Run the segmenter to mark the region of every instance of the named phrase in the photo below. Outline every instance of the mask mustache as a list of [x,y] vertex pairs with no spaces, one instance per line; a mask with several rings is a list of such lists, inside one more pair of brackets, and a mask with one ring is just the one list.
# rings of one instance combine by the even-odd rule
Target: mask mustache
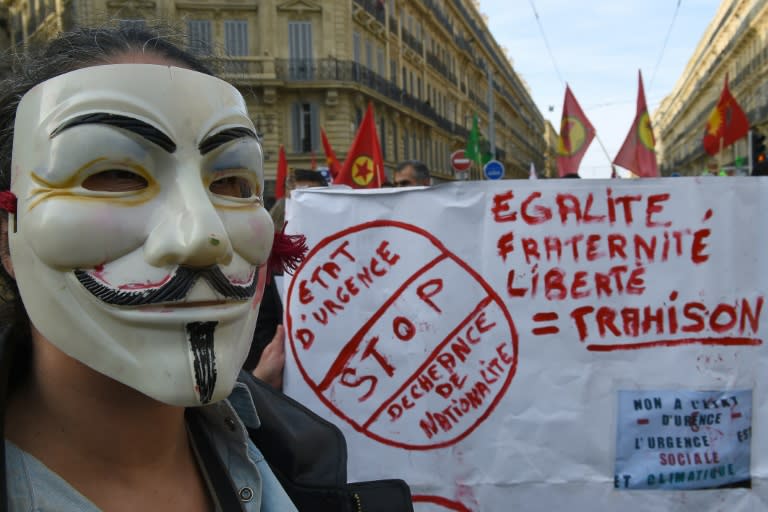
[[177,302],[185,298],[198,279],[203,279],[217,292],[227,299],[239,301],[248,300],[253,297],[258,283],[257,272],[253,273],[249,283],[241,284],[232,283],[224,274],[218,266],[200,269],[195,269],[181,266],[177,268],[176,272],[167,282],[157,287],[147,289],[129,290],[118,289],[105,284],[97,280],[90,274],[82,270],[74,270],[77,279],[85,289],[101,301],[111,305],[120,306],[143,306]]

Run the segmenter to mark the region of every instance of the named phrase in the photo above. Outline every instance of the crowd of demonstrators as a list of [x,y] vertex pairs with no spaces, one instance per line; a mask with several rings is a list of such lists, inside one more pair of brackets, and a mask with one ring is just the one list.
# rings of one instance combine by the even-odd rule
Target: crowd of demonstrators
[[[4,305],[0,335],[0,409],[5,442],[0,447],[0,500],[3,510],[53,512],[135,511],[234,511],[352,510],[355,505],[376,511],[412,511],[408,487],[401,481],[381,481],[375,499],[366,495],[366,487],[346,483],[345,450],[334,427],[240,370],[250,348],[266,266],[275,236],[272,220],[262,204],[263,151],[242,96],[233,86],[214,77],[206,65],[155,31],[131,26],[122,28],[84,28],[61,34],[41,48],[25,48],[0,90],[0,244]],[[301,486],[293,481],[295,467],[302,467]]]

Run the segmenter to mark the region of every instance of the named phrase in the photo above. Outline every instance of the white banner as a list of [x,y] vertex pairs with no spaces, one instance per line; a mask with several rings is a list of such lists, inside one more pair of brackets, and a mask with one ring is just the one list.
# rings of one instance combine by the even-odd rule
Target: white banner
[[647,511],[670,510],[762,510],[766,497],[765,388],[765,306],[768,180],[754,178],[462,182],[412,190],[351,191],[346,189],[306,189],[294,192],[287,211],[287,232],[306,234],[311,251],[286,288],[285,320],[288,337],[285,392],[338,425],[347,436],[351,480],[403,477],[411,486],[417,511],[596,510]]

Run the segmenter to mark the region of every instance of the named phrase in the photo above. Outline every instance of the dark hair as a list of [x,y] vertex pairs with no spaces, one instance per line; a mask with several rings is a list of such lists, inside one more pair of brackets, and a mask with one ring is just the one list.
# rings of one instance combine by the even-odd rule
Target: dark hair
[[571,173],[567,173],[561,176],[561,178],[566,179],[579,179],[581,178],[579,174],[575,172],[569,172]]
[[190,53],[183,50],[171,42],[171,37],[154,28],[144,28],[135,24],[121,27],[81,28],[60,34],[43,45],[31,45],[24,51],[20,50],[8,56],[11,61],[8,66],[11,70],[0,84],[0,190],[8,190],[10,186],[10,171],[13,135],[16,111],[21,98],[31,89],[42,82],[74,70],[97,65],[108,64],[113,57],[134,53],[147,53],[166,58],[192,70],[212,75],[212,71],[199,59]]
[[408,167],[413,167],[416,179],[420,182],[430,183],[429,182],[431,178],[429,170],[427,166],[422,162],[418,160],[405,160],[407,161],[400,162],[395,169],[395,173],[401,172]]
[[328,184],[322,174],[318,171],[310,169],[294,169],[291,173],[293,181],[308,181],[314,183],[318,186],[327,186]]

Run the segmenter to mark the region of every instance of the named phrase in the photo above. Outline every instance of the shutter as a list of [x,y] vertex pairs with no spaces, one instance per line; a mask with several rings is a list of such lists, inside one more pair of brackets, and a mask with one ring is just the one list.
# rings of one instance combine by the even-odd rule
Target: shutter
[[304,80],[313,78],[313,62],[312,29],[310,22],[288,22],[289,54],[290,63],[289,66],[291,79],[302,79]]
[[399,153],[398,146],[399,142],[398,137],[398,130],[397,123],[393,122],[392,128],[393,138],[394,160],[397,161],[399,160]]
[[382,117],[379,123],[379,129],[380,145],[383,159],[385,160],[387,159],[386,142],[387,136],[386,138],[386,133],[385,129],[386,127],[384,118]]
[[377,51],[377,72],[381,77],[385,77],[385,56],[384,49],[378,46]]
[[310,107],[310,111],[311,133],[311,147],[312,151],[318,151],[320,138],[319,113],[319,109],[317,103],[311,103]]
[[225,32],[225,50],[228,56],[245,56],[249,55],[248,46],[247,20],[225,20],[224,24]]
[[292,104],[291,111],[291,125],[292,141],[293,153],[301,153],[301,138],[302,122],[301,113],[302,115],[301,107],[301,103],[297,102]]
[[188,47],[192,53],[199,55],[210,55],[212,48],[212,32],[210,20],[189,20],[187,23],[187,37]]

